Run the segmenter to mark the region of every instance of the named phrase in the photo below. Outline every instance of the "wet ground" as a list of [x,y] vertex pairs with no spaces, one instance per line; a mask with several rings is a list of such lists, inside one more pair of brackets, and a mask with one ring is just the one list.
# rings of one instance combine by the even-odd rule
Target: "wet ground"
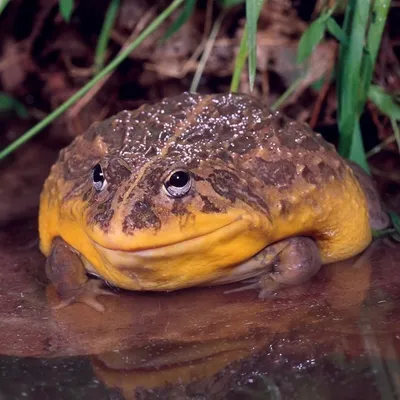
[[[80,304],[56,311],[50,308],[59,301],[52,287],[48,287],[44,271],[44,258],[37,249],[37,203],[41,185],[56,152],[37,143],[32,143],[1,167],[3,179],[0,213],[0,355],[0,399],[288,399],[394,399],[400,397],[400,244],[378,240],[364,255],[342,263],[327,266],[306,286],[289,290],[272,299],[259,300],[253,291],[224,294],[228,287],[204,288],[161,294],[150,294],[119,292],[117,296],[104,296],[100,298],[107,310],[102,314]],[[397,199],[396,186],[391,185],[388,200]]]

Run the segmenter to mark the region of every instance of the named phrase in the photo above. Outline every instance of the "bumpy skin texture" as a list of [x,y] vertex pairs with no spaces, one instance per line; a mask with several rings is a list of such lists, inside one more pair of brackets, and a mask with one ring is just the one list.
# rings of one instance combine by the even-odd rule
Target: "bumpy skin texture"
[[[113,285],[131,290],[172,290],[185,287],[231,282],[262,275],[266,263],[239,268],[268,246],[291,237],[301,237],[312,240],[319,252],[316,264],[325,264],[350,257],[362,251],[370,243],[371,237],[366,196],[348,164],[338,155],[334,148],[306,125],[288,119],[280,113],[271,113],[255,98],[245,95],[203,95],[185,93],[153,105],[146,105],[134,111],[126,111],[93,126],[62,151],[46,182],[41,196],[39,224],[41,250],[47,256],[51,256],[53,239],[59,237],[81,258],[83,270],[96,274]],[[162,186],[168,176],[176,169],[184,169],[191,174],[192,186],[188,194],[180,198],[170,198]],[[104,190],[97,192],[92,185],[92,169],[97,163],[101,164],[108,183]],[[276,265],[279,253],[269,256],[269,265]],[[311,249],[309,256],[315,260],[315,249]],[[64,268],[67,277],[69,268]]]

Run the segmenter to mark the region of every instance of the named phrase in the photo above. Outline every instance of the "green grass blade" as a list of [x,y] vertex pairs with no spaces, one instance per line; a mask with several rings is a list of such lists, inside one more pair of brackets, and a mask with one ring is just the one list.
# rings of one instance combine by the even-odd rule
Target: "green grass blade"
[[226,8],[230,8],[240,4],[242,4],[246,1],[244,0],[219,0],[219,4],[220,3],[222,7]]
[[377,107],[383,114],[388,116],[393,119],[400,120],[400,105],[396,102],[394,97],[385,92],[384,89],[377,85],[370,85],[368,95],[369,98]]
[[400,132],[397,121],[400,121],[400,105],[395,101],[396,97],[392,96],[388,94],[380,87],[376,85],[370,85],[368,95],[369,99],[375,104],[382,114],[387,115],[390,119],[394,134],[395,139],[400,150]]
[[60,12],[63,18],[66,22],[69,22],[72,15],[73,10],[74,6],[74,0],[59,0],[59,6]]
[[116,57],[101,71],[84,86],[79,90],[65,102],[50,114],[20,137],[0,152],[0,160],[5,158],[9,154],[19,147],[39,132],[53,121],[84,95],[101,79],[111,72],[129,56],[131,52],[135,49],[152,33],[163,23],[166,18],[182,4],[183,0],[174,0],[160,15],[139,34],[137,38]]
[[270,108],[272,111],[276,111],[282,107],[282,106],[286,101],[299,86],[305,77],[301,76],[295,80],[279,98],[272,104]]
[[400,234],[400,216],[395,213],[391,211],[389,211],[389,215],[391,219],[391,221],[396,231],[396,232]]
[[195,8],[196,2],[196,0],[186,0],[182,11],[175,21],[168,29],[162,41],[166,41],[168,39],[182,27],[189,19],[193,13]]
[[340,27],[332,17],[332,16],[339,3],[335,3],[332,8],[328,9],[321,14],[317,19],[312,22],[302,35],[298,44],[297,57],[297,63],[301,64],[311,55],[315,48],[321,41],[324,37],[327,28],[339,41],[345,40],[346,36]]
[[329,17],[327,21],[326,22],[326,27],[329,32],[332,35],[341,43],[348,44],[348,39],[345,33],[333,17]]
[[0,112],[14,111],[21,118],[27,118],[29,115],[27,110],[24,105],[6,93],[0,92]]
[[386,20],[388,9],[390,6],[390,0],[376,0],[372,2],[371,15],[371,22],[367,34],[366,51],[364,52],[361,72],[360,101],[360,108],[359,113],[361,113],[363,109],[368,96],[369,89],[373,75],[374,66],[376,61]]
[[338,88],[339,110],[339,128],[340,132],[339,149],[340,153],[358,163],[368,171],[366,157],[362,143],[362,138],[358,121],[363,110],[368,96],[374,98],[376,102],[389,102],[380,93],[370,87],[374,68],[388,11],[390,7],[390,0],[350,0],[347,7],[344,24],[344,31],[348,38],[347,44],[342,42],[339,55]]
[[397,231],[400,232],[400,218],[397,214],[393,212],[389,212],[391,218],[394,226]]
[[394,118],[390,118],[391,124],[394,132],[394,136],[399,150],[400,152],[400,130],[397,122]]
[[240,77],[247,59],[248,52],[247,43],[248,37],[248,33],[247,24],[245,26],[241,40],[239,50],[235,60],[234,71],[231,83],[230,90],[232,92],[237,92],[239,88],[240,81]]
[[252,90],[254,86],[256,72],[257,50],[257,40],[256,36],[257,32],[257,24],[259,15],[263,4],[263,0],[246,0],[246,22],[248,29],[248,64],[249,72],[250,90]]
[[120,2],[120,0],[111,0],[111,1],[105,15],[105,17],[99,37],[97,44],[95,55],[95,60],[94,64],[95,72],[97,73],[104,67],[106,50],[107,48],[111,32],[118,14],[118,10]]
[[0,92],[0,112],[5,112],[10,111],[14,109],[14,98],[5,93]]
[[387,15],[391,5],[391,0],[375,0],[372,4],[372,20],[369,29],[367,39],[367,47],[369,52],[372,65],[376,65],[375,64],[379,49],[384,28],[386,23]]
[[[341,44],[339,50],[339,61],[337,67],[337,79],[338,101],[338,109],[339,121],[342,114],[342,109],[346,107],[343,101],[349,99],[346,95],[346,97],[341,96],[345,87],[344,83],[345,77],[345,63],[344,61],[349,48],[349,41],[342,43]],[[342,29],[347,36],[348,40],[351,32],[351,24],[354,16],[355,6],[355,1],[351,0],[353,1],[349,1],[345,10],[345,15]]]
[[297,52],[297,63],[302,63],[311,55],[315,48],[321,41],[324,37],[326,26],[323,16],[321,16],[311,23],[304,33],[302,35],[299,42]]
[[341,85],[339,88],[339,101],[341,105],[339,112],[339,128],[340,132],[339,147],[339,152],[345,157],[349,157],[352,147],[353,136],[357,131],[356,125],[359,117],[358,112],[359,108],[360,78],[363,55],[363,45],[365,38],[368,21],[371,0],[353,0],[348,3],[349,7],[355,4],[355,7],[350,31],[347,33],[349,37],[348,45],[340,45],[345,49],[341,54],[340,65],[341,63]]
[[358,121],[357,121],[354,128],[354,133],[353,131],[351,146],[348,158],[353,161],[363,168],[366,172],[370,172],[363,144],[360,126]]
[[1,14],[2,13],[9,2],[9,0],[0,0],[0,16]]
[[[400,131],[398,126],[397,121],[400,121],[400,104],[396,102],[396,97],[389,94],[384,91],[380,86],[376,85],[370,85],[368,93],[368,97],[370,101],[376,105],[381,113],[388,116],[392,125],[393,130],[395,139],[400,150]],[[376,154],[378,152],[385,146],[387,141],[391,141],[389,136],[385,141],[381,143],[369,152],[368,155]]]
[[345,0],[347,1],[347,5],[345,8],[345,15],[343,23],[343,30],[348,34],[350,33],[351,29],[351,27],[357,3],[358,0],[349,0],[351,1]]

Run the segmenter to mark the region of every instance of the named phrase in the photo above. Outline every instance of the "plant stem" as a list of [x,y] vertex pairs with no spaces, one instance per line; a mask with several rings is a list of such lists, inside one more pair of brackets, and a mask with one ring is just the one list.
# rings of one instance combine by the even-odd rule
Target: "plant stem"
[[244,28],[243,34],[241,40],[239,50],[235,60],[234,71],[231,83],[230,90],[232,92],[237,92],[239,88],[240,81],[240,77],[246,61],[248,54],[247,46],[248,36],[248,29],[246,24]]
[[391,124],[394,132],[394,136],[398,147],[400,152],[400,130],[397,122],[394,118],[390,118]]
[[395,141],[395,139],[394,135],[392,135],[390,136],[381,142],[366,153],[366,157],[369,158],[383,150],[385,147]]
[[296,79],[288,88],[270,107],[271,111],[277,111],[286,101],[290,96],[298,87],[304,78],[301,76]]
[[118,13],[118,11],[120,0],[111,0],[111,1],[107,10],[96,48],[94,66],[97,74],[104,66],[105,58],[106,51],[110,36],[111,31]]

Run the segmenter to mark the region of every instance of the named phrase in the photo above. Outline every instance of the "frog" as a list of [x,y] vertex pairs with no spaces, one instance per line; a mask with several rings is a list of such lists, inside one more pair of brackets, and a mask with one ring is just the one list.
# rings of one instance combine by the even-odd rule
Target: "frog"
[[58,309],[77,303],[83,303],[99,311],[105,311],[97,296],[118,294],[106,287],[135,291],[168,292],[193,287],[223,285],[240,282],[238,290],[256,289],[260,298],[268,298],[282,289],[304,284],[317,274],[323,265],[351,258],[363,252],[372,240],[371,230],[387,228],[389,219],[370,176],[361,167],[342,158],[333,145],[303,122],[294,120],[277,111],[272,112],[263,101],[251,95],[238,93],[202,94],[185,92],[151,104],[144,104],[134,111],[124,110],[105,120],[94,123],[61,151],[43,186],[39,209],[39,247],[46,258],[45,270],[59,297]]

